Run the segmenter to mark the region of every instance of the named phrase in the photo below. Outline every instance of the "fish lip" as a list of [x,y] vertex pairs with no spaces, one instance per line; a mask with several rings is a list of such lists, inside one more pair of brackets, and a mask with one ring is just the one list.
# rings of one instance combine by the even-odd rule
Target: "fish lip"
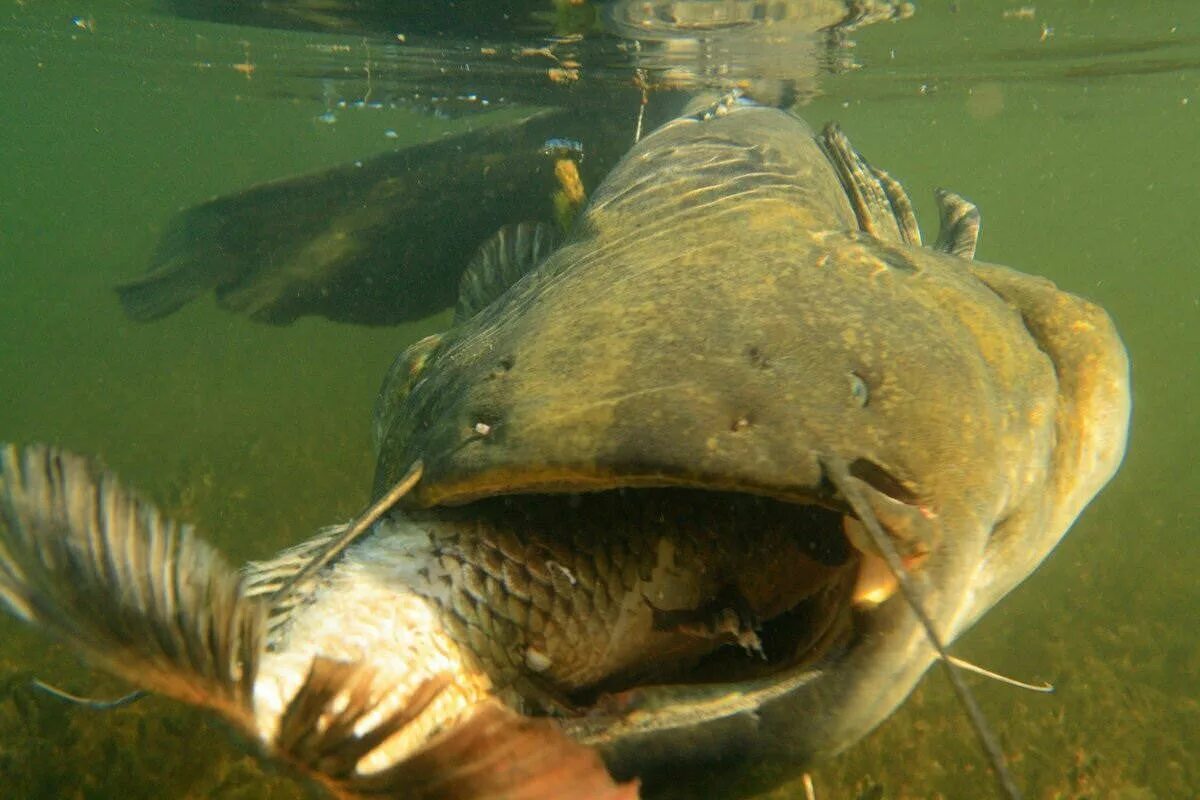
[[772,486],[729,475],[692,473],[684,474],[654,467],[610,470],[549,467],[542,470],[495,470],[473,474],[461,480],[446,479],[422,482],[406,500],[406,504],[427,508],[439,506],[460,506],[497,496],[560,495],[618,490],[663,489],[679,488],[710,492],[724,492],[764,497],[796,505],[812,505],[843,512],[849,512],[849,506],[837,496],[830,485],[821,480],[815,484],[799,483],[792,486]]

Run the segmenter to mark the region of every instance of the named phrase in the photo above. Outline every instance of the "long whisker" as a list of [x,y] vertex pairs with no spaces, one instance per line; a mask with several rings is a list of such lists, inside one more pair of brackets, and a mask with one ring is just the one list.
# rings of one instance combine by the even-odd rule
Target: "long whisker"
[[955,691],[988,758],[1002,793],[1009,800],[1021,800],[1022,795],[1007,766],[1007,762],[981,710],[951,659],[925,610],[919,590],[910,577],[888,535],[883,528],[862,491],[854,481],[845,462],[839,458],[822,458],[825,473],[846,500],[870,536],[872,541],[896,579],[904,598],[923,627],[927,637],[940,659]]
[[417,484],[423,474],[423,463],[418,459],[399,482],[381,498],[373,504],[349,526],[343,534],[316,553],[309,562],[281,586],[270,598],[270,605],[277,606],[298,585],[343,551],[365,532]]
[[142,690],[136,690],[120,697],[110,700],[106,700],[84,697],[76,695],[34,678],[30,684],[35,688],[65,702],[93,710],[102,711],[112,710],[129,705],[147,696],[149,692]]
[[1056,690],[1051,683],[1031,684],[992,671],[954,656],[946,654],[943,658],[950,662],[953,666],[1014,687],[1040,693],[1052,693]]

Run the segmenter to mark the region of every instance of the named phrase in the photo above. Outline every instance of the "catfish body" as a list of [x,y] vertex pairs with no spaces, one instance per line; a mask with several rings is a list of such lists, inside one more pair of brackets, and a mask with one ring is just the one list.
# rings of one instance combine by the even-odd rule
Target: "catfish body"
[[[158,691],[214,709],[277,757],[345,796],[471,797],[518,789],[599,798],[630,796],[600,765],[624,778],[756,757],[799,769],[858,740],[903,701],[934,657],[908,605],[892,591],[858,591],[877,555],[861,526],[879,524],[923,588],[921,603],[945,640],[953,639],[1036,567],[1120,463],[1129,421],[1128,366],[1123,346],[1103,310],[1040,279],[975,261],[970,207],[943,206],[945,227],[934,248],[923,247],[904,190],[857,155],[834,130],[818,135],[794,115],[733,98],[703,100],[635,146],[599,186],[562,244],[444,334],[413,347],[390,372],[378,402],[377,498],[421,463],[417,484],[366,538],[292,587],[288,580],[323,559],[336,532],[254,569],[240,582],[205,548],[76,458],[40,448],[4,450],[0,465],[0,589],[13,612],[80,646],[98,664]],[[505,749],[507,770],[489,769],[472,742]],[[552,756],[571,766],[540,784]]]

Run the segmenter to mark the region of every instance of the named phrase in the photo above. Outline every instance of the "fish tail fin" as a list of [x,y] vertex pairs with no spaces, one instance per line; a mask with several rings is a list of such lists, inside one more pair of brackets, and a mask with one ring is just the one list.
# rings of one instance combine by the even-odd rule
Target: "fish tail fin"
[[231,238],[235,239],[248,223],[232,214],[228,199],[218,198],[175,214],[168,223],[157,245],[147,272],[137,278],[117,285],[115,289],[126,315],[135,321],[148,322],[167,316],[206,292],[235,284],[253,270],[255,253],[246,254],[229,245]]
[[153,270],[138,278],[114,287],[121,305],[128,317],[139,322],[149,322],[169,315],[208,290],[214,288],[216,283],[212,274],[206,274],[194,261],[183,259],[157,265]]
[[552,720],[523,717],[494,700],[483,703],[460,722],[443,730],[409,757],[376,772],[358,772],[356,766],[362,758],[417,719],[452,681],[448,676],[436,676],[419,685],[403,705],[369,728],[363,721],[374,709],[371,669],[318,657],[313,662],[307,678],[285,709],[273,746],[278,755],[339,796],[403,797],[412,800],[552,800],[569,796],[575,800],[637,800],[637,782],[618,784],[608,774],[597,752],[572,740]]
[[369,666],[317,657],[271,733],[260,732],[254,718],[253,691],[264,643],[266,601],[247,594],[243,579],[187,527],[172,522],[83,459],[49,447],[0,445],[0,601],[19,617],[74,646],[98,666],[140,687],[218,712],[287,763],[341,797],[401,797],[419,800],[550,800],[569,796],[581,800],[637,800],[637,784],[615,784],[595,751],[571,739],[553,720],[525,718],[494,700],[486,701],[427,741],[407,758],[377,771],[359,771],[362,759],[415,722],[429,723],[424,713],[452,681],[447,674],[426,680],[393,711],[379,714],[379,687]]
[[265,634],[262,603],[245,597],[241,580],[212,547],[193,536],[190,527],[174,523],[82,458],[49,447],[0,445],[0,599],[14,614],[77,648],[95,665],[143,688],[214,710],[248,730],[252,727],[252,692]]
[[[566,797],[582,800],[637,800],[640,794],[637,780],[620,783],[613,780],[596,751],[569,738],[553,720],[521,716],[495,702],[478,709],[471,717],[398,766],[402,773],[415,774],[405,780],[405,784],[419,789],[422,800],[443,800],[447,798],[512,798],[516,800],[549,800]],[[434,776],[433,780],[421,780],[422,776]]]

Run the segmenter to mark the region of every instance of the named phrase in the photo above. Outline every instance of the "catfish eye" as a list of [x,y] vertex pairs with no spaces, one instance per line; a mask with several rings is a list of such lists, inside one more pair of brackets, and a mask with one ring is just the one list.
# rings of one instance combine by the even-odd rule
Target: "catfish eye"
[[374,449],[378,453],[387,431],[391,426],[392,421],[417,384],[443,338],[440,333],[425,337],[408,347],[394,360],[385,377],[375,404],[372,429]]

